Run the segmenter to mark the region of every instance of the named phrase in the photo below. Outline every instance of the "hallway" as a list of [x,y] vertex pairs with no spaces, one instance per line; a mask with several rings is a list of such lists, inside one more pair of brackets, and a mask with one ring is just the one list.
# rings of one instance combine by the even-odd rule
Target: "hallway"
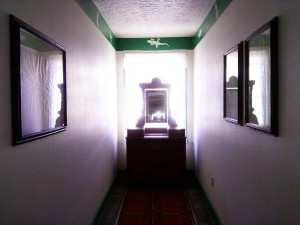
[[[206,225],[219,224],[218,219],[214,213],[211,209],[194,174],[194,172],[190,171],[186,173],[186,181],[183,188],[187,195],[193,212],[195,221],[197,225]],[[117,223],[121,208],[124,197],[128,189],[127,187],[126,172],[124,171],[119,172],[109,193],[94,222],[93,225],[112,225]],[[146,190],[149,187],[145,187]]]
[[[115,224],[127,183],[121,172],[115,182],[118,172],[127,170],[126,128],[130,128],[126,123],[125,102],[126,67],[124,59],[131,53],[155,54],[157,59],[162,54],[183,54],[186,58],[185,82],[186,102],[181,108],[186,110],[186,140],[186,170],[193,170],[202,188],[196,187],[191,201],[198,197],[193,207],[195,215],[205,220],[202,200],[198,191],[204,190],[222,225],[299,225],[300,191],[300,130],[297,126],[300,122],[300,78],[299,74],[300,68],[300,0],[210,0],[214,5],[203,23],[199,20],[197,33],[183,37],[152,35],[129,38],[114,35],[111,25],[106,24],[94,2],[120,3],[151,2],[164,5],[166,1],[175,3],[202,2],[197,0],[132,0],[128,1],[108,0],[72,0],[58,1],[48,0],[40,1],[0,0],[0,39],[2,46],[0,53],[0,127],[0,225],[98,225],[103,211],[102,224]],[[11,40],[10,14],[18,18],[63,47],[66,53],[66,108],[67,126],[64,131],[15,146],[11,138],[22,133],[13,122],[13,95],[23,90],[20,86],[14,87],[13,83],[20,80],[20,70],[13,74],[14,69],[21,68],[21,57],[12,58],[11,50],[20,48],[25,38],[18,34],[16,41]],[[278,136],[258,131],[247,124],[248,104],[246,80],[254,80],[249,75],[246,44],[256,31],[276,17],[278,18],[278,50],[276,56],[279,65],[275,72],[278,76],[278,82],[275,86],[279,95],[274,98],[278,103],[274,114],[279,118],[271,124],[278,124]],[[242,65],[233,67],[241,72],[241,92],[244,102],[238,108],[242,118],[240,126],[224,119],[224,93],[226,81],[224,59],[229,50],[238,45],[244,46],[240,59]],[[48,96],[47,89],[34,88],[27,93],[42,93],[34,96]],[[260,71],[270,71],[268,60],[261,60]],[[103,12],[112,15],[119,12],[112,8]],[[148,72],[157,66],[149,61]],[[122,8],[124,14],[137,7],[130,8]],[[191,14],[189,10],[183,10],[184,15]],[[16,117],[22,122],[22,113]],[[262,38],[268,47],[268,39]],[[172,173],[165,173],[169,176],[177,176]],[[144,77],[143,71],[137,75]],[[119,17],[123,21],[128,22],[125,18]],[[178,14],[180,22],[183,18]],[[41,79],[35,79],[36,84]],[[146,177],[141,171],[141,177]]]

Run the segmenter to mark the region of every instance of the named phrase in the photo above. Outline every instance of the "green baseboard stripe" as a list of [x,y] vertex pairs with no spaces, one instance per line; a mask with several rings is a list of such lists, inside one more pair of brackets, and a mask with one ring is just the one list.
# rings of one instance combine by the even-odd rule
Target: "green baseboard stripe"
[[206,194],[201,184],[199,183],[200,190],[201,196],[203,200],[204,206],[206,209],[213,223],[213,225],[222,225],[212,205],[209,200],[209,199]]
[[100,208],[97,213],[91,225],[99,225],[99,224],[110,201],[112,195],[112,191],[114,186],[114,181],[113,183],[110,187],[100,207]]
[[120,51],[128,50],[147,51],[153,51],[176,50],[193,50],[199,43],[225,10],[232,1],[233,0],[217,0],[211,9],[196,33],[193,37],[179,37],[159,38],[155,37],[143,38],[116,38],[105,20],[92,0],[75,0],[82,9],[91,20],[103,34],[106,38],[111,44],[115,50]]

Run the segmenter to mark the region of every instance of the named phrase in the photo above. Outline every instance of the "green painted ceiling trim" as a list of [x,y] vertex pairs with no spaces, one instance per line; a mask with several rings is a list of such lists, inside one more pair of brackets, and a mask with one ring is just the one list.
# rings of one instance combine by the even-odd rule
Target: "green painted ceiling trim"
[[175,37],[171,38],[117,38],[117,46],[116,50],[118,51],[131,50],[154,51],[167,50],[181,50],[183,49],[188,50],[192,50],[193,48],[193,37]]
[[92,21],[103,34],[106,38],[111,44],[115,49],[116,47],[116,38],[115,36],[106,22],[96,6],[95,5],[92,0],[75,0],[86,14]]
[[[116,38],[108,25],[96,6],[95,5],[92,0],[75,0],[86,14],[98,28],[103,34],[106,38],[117,51],[130,50],[154,51],[159,50],[190,50],[194,49],[218,19],[232,1],[233,0],[217,0],[206,17],[196,33],[193,37],[181,37],[155,38]],[[151,42],[154,45],[150,45]]]
[[219,18],[221,15],[232,1],[233,0],[216,0],[215,4],[213,6],[206,17],[203,22],[200,26],[194,37],[193,44],[194,49],[203,38],[207,33],[209,30]]

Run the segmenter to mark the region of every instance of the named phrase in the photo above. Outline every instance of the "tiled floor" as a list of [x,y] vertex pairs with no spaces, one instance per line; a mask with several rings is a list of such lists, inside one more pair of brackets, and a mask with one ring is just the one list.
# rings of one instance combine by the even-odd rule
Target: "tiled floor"
[[[120,171],[113,185],[110,196],[108,200],[107,206],[105,209],[100,221],[97,225],[116,225],[122,203],[124,197],[127,190],[126,173]],[[193,172],[187,172],[186,181],[184,187],[191,203],[192,208],[197,225],[211,225],[213,224],[211,220],[207,211],[204,206],[204,200],[200,190],[201,190],[198,182]]]

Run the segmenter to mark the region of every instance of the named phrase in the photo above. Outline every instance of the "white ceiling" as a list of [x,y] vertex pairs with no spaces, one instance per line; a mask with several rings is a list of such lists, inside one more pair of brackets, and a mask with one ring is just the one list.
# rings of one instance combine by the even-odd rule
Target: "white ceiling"
[[205,18],[215,2],[215,0],[92,0],[117,38],[132,38],[155,37],[190,37],[194,36],[204,19]]

